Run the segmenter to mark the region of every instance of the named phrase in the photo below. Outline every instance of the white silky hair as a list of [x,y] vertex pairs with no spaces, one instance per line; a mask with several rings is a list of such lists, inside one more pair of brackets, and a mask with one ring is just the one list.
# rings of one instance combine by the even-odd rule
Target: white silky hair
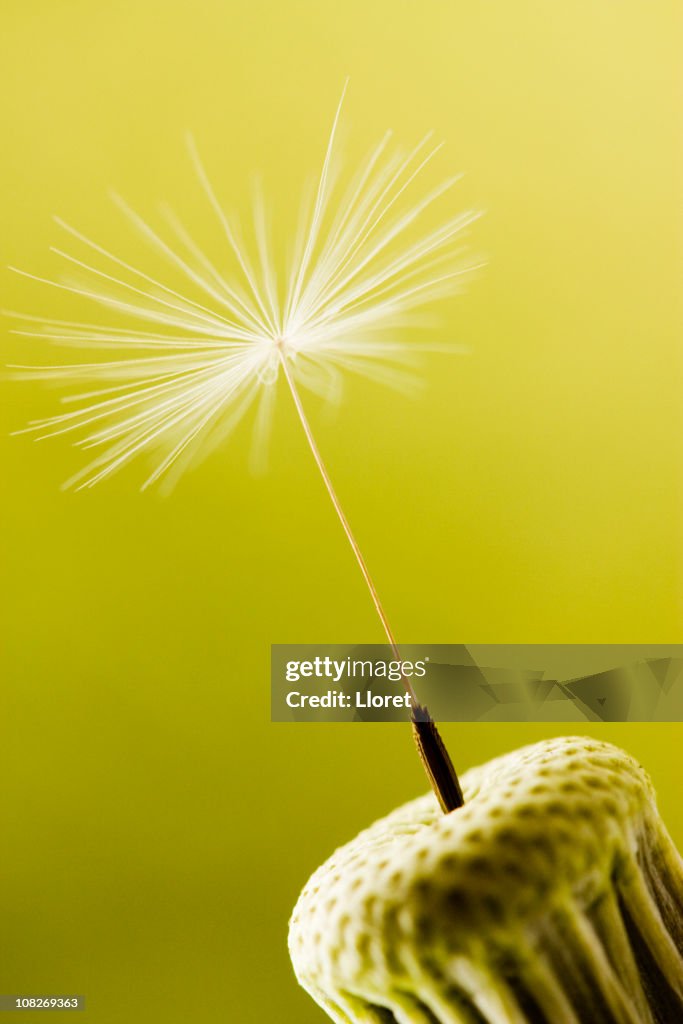
[[252,210],[253,263],[237,229],[219,201],[192,139],[187,142],[198,180],[216,218],[235,269],[235,281],[219,270],[172,211],[164,210],[169,242],[117,195],[116,205],[152,248],[184,279],[189,294],[179,291],[122,258],[59,218],[57,222],[70,238],[105,263],[106,270],[59,248],[53,251],[81,275],[85,283],[50,280],[11,267],[24,276],[93,302],[96,306],[130,321],[125,327],[105,322],[75,322],[12,312],[23,324],[13,333],[95,351],[118,350],[122,356],[67,365],[13,366],[15,376],[77,384],[88,382],[87,389],[62,397],[65,404],[78,407],[32,423],[19,433],[33,432],[39,439],[69,434],[80,448],[96,450],[96,457],[63,485],[78,489],[95,486],[142,452],[153,452],[156,462],[142,489],[163,478],[170,487],[189,464],[220,444],[254,403],[258,403],[254,433],[260,443],[267,436],[276,384],[286,361],[292,381],[326,398],[339,396],[343,372],[356,372],[400,389],[414,378],[409,356],[420,349],[458,351],[458,345],[432,344],[390,333],[411,324],[417,310],[451,294],[478,265],[465,257],[462,233],[480,214],[472,209],[448,217],[429,229],[422,227],[427,210],[448,195],[459,178],[455,176],[416,196],[416,180],[441,149],[426,136],[408,153],[395,146],[387,132],[343,189],[339,187],[340,172],[336,141],[346,85],[336,112],[312,207],[301,216],[291,265],[280,286],[264,201],[258,192]]

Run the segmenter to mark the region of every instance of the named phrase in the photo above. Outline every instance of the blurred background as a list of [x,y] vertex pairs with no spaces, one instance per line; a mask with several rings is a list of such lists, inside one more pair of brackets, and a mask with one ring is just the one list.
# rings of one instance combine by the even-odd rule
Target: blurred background
[[[681,181],[680,4],[672,2],[490,3],[231,0],[4,0],[0,61],[2,70],[1,261],[49,277],[61,269],[48,247],[61,241],[56,213],[135,262],[137,244],[106,194],[113,186],[145,215],[169,199],[201,236],[209,217],[183,143],[191,128],[225,205],[246,216],[255,171],[288,227],[304,184],[318,170],[344,78],[350,76],[344,135],[347,158],[357,160],[388,126],[409,144],[430,128],[448,143],[430,180],[465,170],[454,204],[486,208],[470,242],[490,263],[462,296],[441,306],[441,336],[470,346],[469,356],[425,358],[423,396],[411,401],[355,378],[335,415],[307,398],[311,420],[399,637],[410,643],[681,643]],[[287,917],[309,872],[372,819],[426,788],[408,732],[399,725],[273,725],[268,710],[269,643],[381,643],[381,631],[284,392],[278,401],[268,474],[254,479],[248,469],[249,424],[165,498],[136,490],[148,467],[138,464],[91,493],[62,493],[58,485],[84,462],[64,439],[39,444],[7,435],[31,419],[58,411],[57,394],[39,384],[4,382],[0,418],[3,596],[1,765],[3,822],[0,989],[3,993],[83,993],[89,1021],[317,1022],[323,1015],[296,985],[286,951]],[[652,773],[671,832],[683,843],[679,777],[683,725],[581,726],[628,748]],[[443,728],[459,769],[567,726],[467,724]],[[2,306],[41,315],[89,319],[84,302],[2,271]],[[62,354],[10,333],[2,324],[3,363],[60,361]]]

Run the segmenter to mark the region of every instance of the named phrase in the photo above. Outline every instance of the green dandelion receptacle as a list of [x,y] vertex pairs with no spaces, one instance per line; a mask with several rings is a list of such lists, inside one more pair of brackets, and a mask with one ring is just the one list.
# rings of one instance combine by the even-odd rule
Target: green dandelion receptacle
[[443,816],[432,795],[415,800],[380,820],[339,851],[312,876],[299,899],[290,924],[290,954],[299,981],[335,1021],[388,1024],[672,1024],[683,1019],[683,863],[657,811],[654,793],[646,773],[631,757],[606,743],[569,737],[535,744],[467,772],[462,779],[465,807]]

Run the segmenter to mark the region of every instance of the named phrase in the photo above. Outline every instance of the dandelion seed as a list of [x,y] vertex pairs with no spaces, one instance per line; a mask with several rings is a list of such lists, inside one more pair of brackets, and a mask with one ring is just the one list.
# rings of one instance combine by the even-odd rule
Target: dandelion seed
[[[427,136],[406,153],[393,144],[389,133],[375,146],[345,189],[339,190],[337,135],[344,93],[334,119],[312,207],[300,220],[294,259],[287,275],[278,275],[264,202],[259,192],[254,202],[251,256],[237,226],[225,212],[192,139],[188,146],[199,183],[218,223],[235,275],[230,277],[212,261],[174,212],[164,208],[165,232],[159,232],[118,196],[112,197],[122,214],[183,283],[174,288],[58,218],[57,222],[82,254],[55,247],[53,251],[79,278],[52,281],[17,269],[26,277],[82,298],[127,325],[110,324],[106,318],[78,322],[13,313],[22,323],[15,333],[77,348],[118,355],[74,364],[13,367],[19,377],[80,384],[86,388],[63,399],[69,410],[31,423],[22,431],[40,439],[65,435],[96,456],[65,483],[78,490],[95,486],[143,453],[152,453],[157,460],[142,489],[163,479],[170,488],[187,466],[221,443],[254,403],[258,403],[256,434],[266,436],[277,382],[283,377],[326,487],[360,567],[394,654],[401,657],[366,564],[335,492],[306,417],[300,387],[330,398],[339,394],[343,373],[359,373],[392,387],[405,388],[413,379],[410,354],[430,346],[395,333],[432,302],[452,294],[477,266],[463,256],[462,233],[479,215],[470,210],[443,218],[435,228],[426,226],[428,213],[449,194],[459,178],[451,176],[432,189],[418,193],[419,177],[442,148]],[[417,744],[426,763],[431,758],[439,774],[445,754],[428,716]],[[419,708],[408,679],[403,682]]]

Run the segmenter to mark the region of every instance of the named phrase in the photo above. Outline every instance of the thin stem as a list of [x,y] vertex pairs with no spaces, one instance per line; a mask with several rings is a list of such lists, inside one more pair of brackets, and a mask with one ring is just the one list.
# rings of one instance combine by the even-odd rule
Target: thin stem
[[[281,363],[300,421],[310,448],[328,493],[346,536],[353,551],[379,617],[396,661],[401,659],[399,648],[366,563],[335,490],[309,424],[301,399],[285,357],[281,350]],[[417,698],[408,678],[403,676],[403,682],[413,704],[417,702]]]
[[457,776],[437,728],[426,707],[420,704],[409,679],[402,671],[402,656],[369,570],[338,497],[312,431],[281,343],[278,347],[282,368],[300,421],[311,451],[337,515],[361,571],[395,659],[400,663],[402,683],[410,698],[413,734],[423,765],[444,813],[449,812],[463,805],[464,800]]

